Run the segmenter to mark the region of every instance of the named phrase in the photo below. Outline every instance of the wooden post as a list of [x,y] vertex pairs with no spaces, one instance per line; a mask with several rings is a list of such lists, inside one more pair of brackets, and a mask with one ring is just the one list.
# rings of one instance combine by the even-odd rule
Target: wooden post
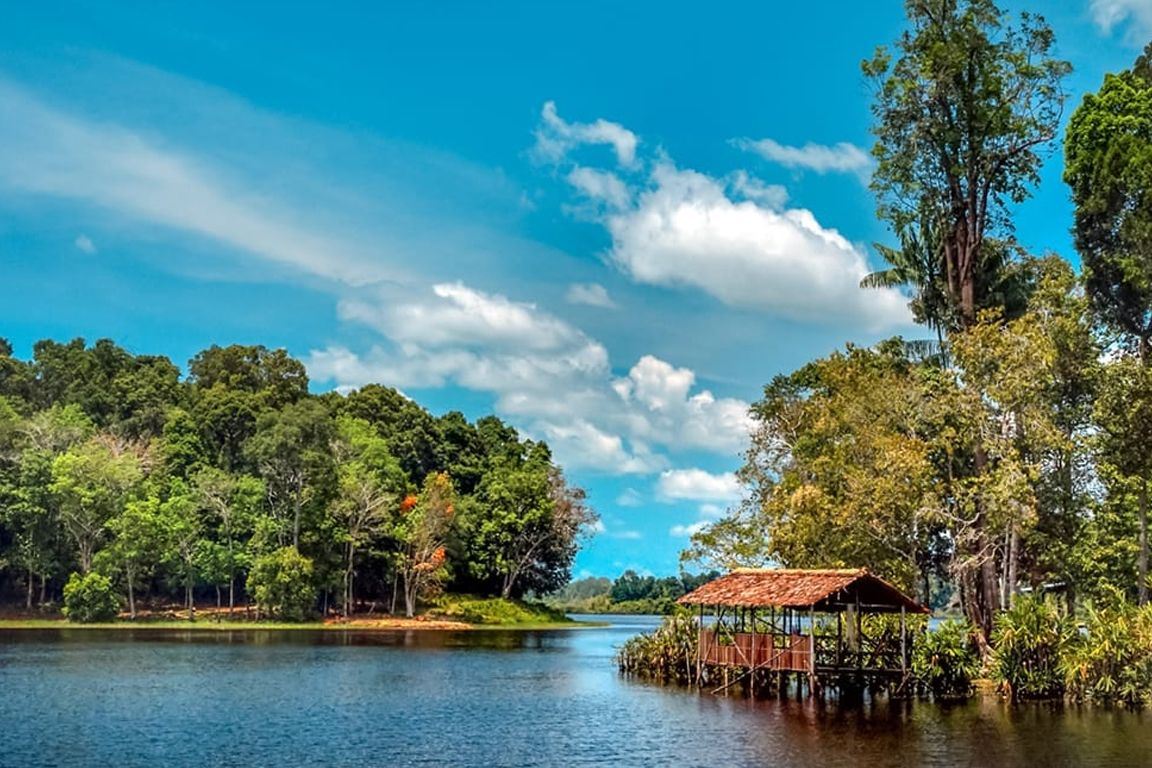
[[810,607],[809,612],[809,649],[810,653],[809,666],[809,696],[815,696],[817,683],[816,678],[816,657],[815,632],[814,609]]
[[906,610],[902,604],[900,615],[901,649],[901,668],[902,676],[906,676],[907,672],[907,654],[906,631],[906,622],[905,618]]

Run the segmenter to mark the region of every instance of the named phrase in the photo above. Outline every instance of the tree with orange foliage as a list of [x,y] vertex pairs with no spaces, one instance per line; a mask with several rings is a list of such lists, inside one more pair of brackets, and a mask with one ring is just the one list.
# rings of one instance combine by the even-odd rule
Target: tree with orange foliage
[[445,542],[451,526],[454,513],[455,491],[451,480],[446,473],[434,473],[427,476],[419,497],[407,496],[401,504],[395,531],[401,546],[401,554],[398,569],[402,579],[406,616],[413,617],[417,600],[426,597],[438,589],[446,574],[445,564],[446,558]]

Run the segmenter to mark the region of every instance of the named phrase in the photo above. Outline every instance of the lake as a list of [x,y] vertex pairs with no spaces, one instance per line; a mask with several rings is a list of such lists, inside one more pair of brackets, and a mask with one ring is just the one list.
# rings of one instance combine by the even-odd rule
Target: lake
[[606,617],[611,627],[578,630],[387,633],[280,631],[220,633],[143,630],[0,631],[0,765],[4,768],[94,766],[570,766],[574,765],[651,766],[1131,766],[1152,764],[1152,717],[1133,713],[1044,706],[1010,707],[992,699],[946,708],[927,703],[883,703],[847,708],[803,702],[718,697],[620,679],[611,660],[615,646],[657,621],[646,617]]

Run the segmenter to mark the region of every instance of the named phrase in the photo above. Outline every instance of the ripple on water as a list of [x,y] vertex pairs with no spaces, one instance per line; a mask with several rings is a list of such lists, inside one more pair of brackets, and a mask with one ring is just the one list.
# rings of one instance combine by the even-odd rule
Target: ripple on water
[[714,697],[620,679],[611,662],[613,649],[647,623],[631,619],[628,626],[526,633],[367,633],[251,632],[217,635],[183,632],[0,632],[0,719],[5,737],[0,759],[2,768],[98,766],[498,766],[868,766],[1135,766],[1152,764],[1152,729],[1143,715],[1037,706],[1012,708],[990,700],[946,708],[926,704],[872,705],[852,710],[803,702]]

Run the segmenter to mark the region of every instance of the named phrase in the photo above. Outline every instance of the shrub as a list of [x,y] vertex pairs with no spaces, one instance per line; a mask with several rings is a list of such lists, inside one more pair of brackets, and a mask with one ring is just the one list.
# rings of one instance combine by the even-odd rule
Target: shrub
[[1104,607],[1088,607],[1084,633],[1074,639],[1067,651],[1062,665],[1069,696],[1076,701],[1109,704],[1121,704],[1135,708],[1143,707],[1152,701],[1152,606],[1135,607],[1121,600]]
[[922,633],[916,637],[912,657],[912,670],[921,689],[938,699],[957,699],[969,697],[973,691],[973,679],[979,674],[980,666],[978,656],[973,647],[971,626],[967,622],[950,620],[942,623],[934,630]]
[[994,648],[993,665],[1001,690],[1013,699],[1036,699],[1061,697],[1064,692],[1065,676],[1062,670],[1062,658],[1075,636],[1075,626],[1060,610],[1053,601],[1033,596],[1019,597],[1014,607],[997,617],[992,639]]
[[80,623],[89,623],[109,621],[115,618],[119,609],[119,602],[111,581],[108,577],[94,572],[82,575],[74,572],[70,576],[63,590],[64,599],[63,614],[68,620]]
[[628,640],[617,653],[617,662],[621,672],[664,682],[688,683],[693,681],[699,636],[699,624],[694,618],[686,614],[676,614],[664,618],[660,627],[652,633],[639,635]]
[[285,547],[257,558],[253,564],[247,580],[247,590],[254,598],[259,611],[275,619],[294,621],[304,620],[313,612],[316,600],[316,591],[313,581],[313,564],[311,560],[303,556],[293,547]]

